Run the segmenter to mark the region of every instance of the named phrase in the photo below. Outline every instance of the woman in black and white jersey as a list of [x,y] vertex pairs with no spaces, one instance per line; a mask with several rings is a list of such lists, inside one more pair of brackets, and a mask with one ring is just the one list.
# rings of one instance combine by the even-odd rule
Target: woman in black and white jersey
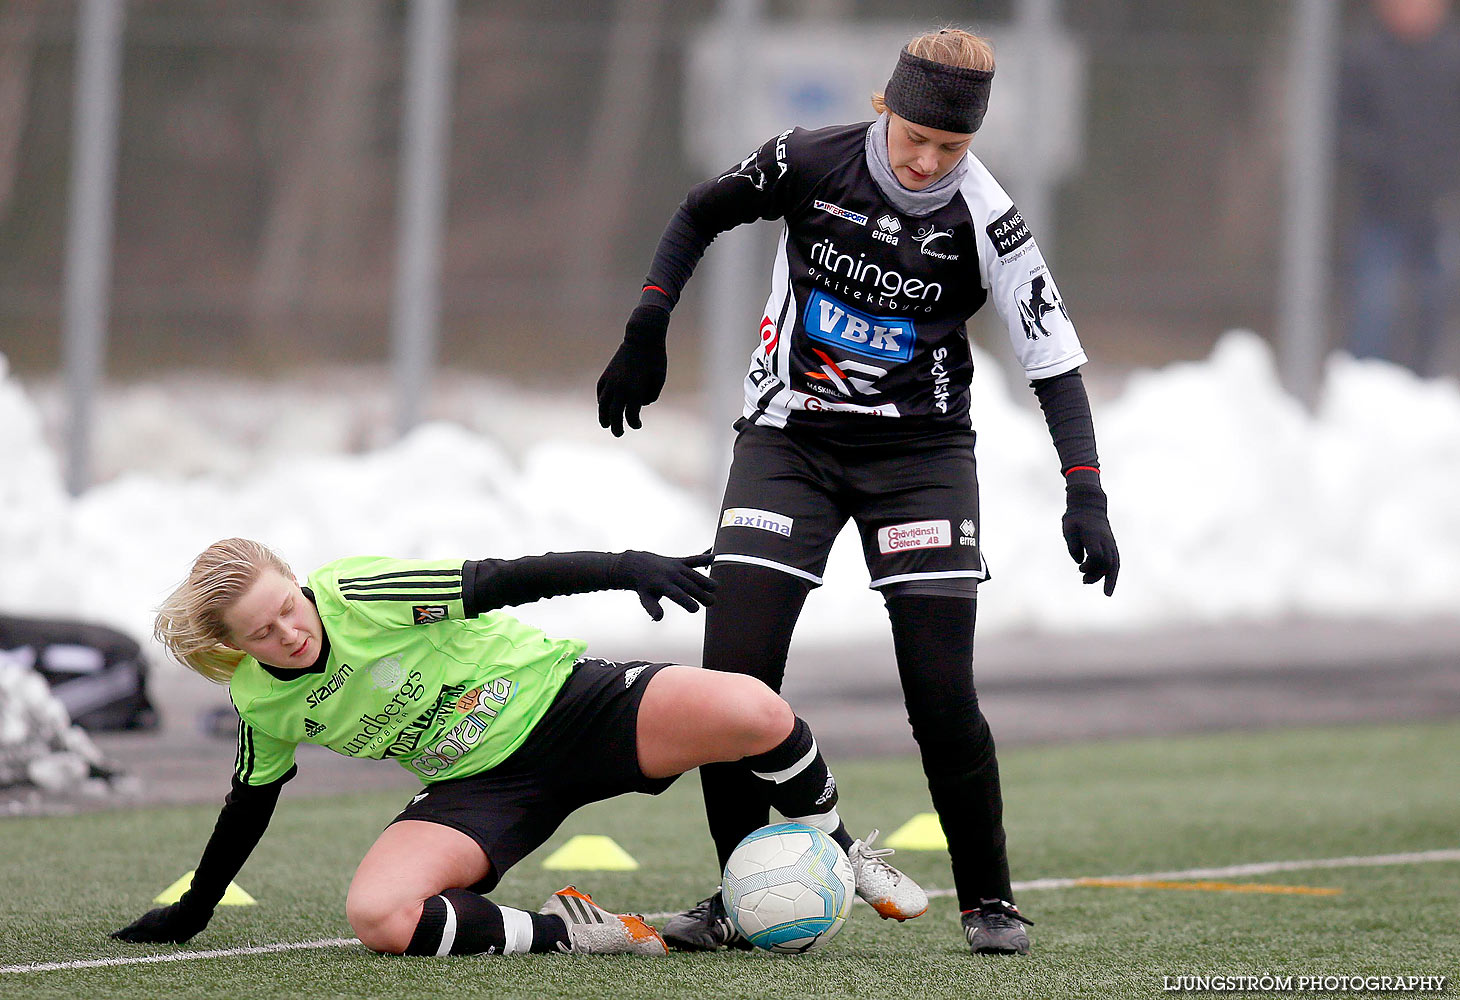
[[[990,298],[1007,327],[1011,344],[1044,411],[1066,483],[1065,540],[1086,582],[1115,587],[1120,560],[1107,516],[1088,401],[1078,369],[1087,359],[1040,251],[1012,200],[969,150],[987,106],[995,62],[986,39],[946,28],[913,39],[902,52],[884,94],[873,97],[876,121],[778,134],[725,173],[693,188],[665,230],[622,343],[597,384],[600,422],[616,435],[640,426],[640,409],[657,399],[665,379],[669,315],[707,245],[722,231],[760,219],[784,220],[757,344],[745,379],[745,404],[718,527],[712,575],[721,586],[706,623],[705,666],[756,675],[779,691],[792,630],[810,589],[819,584],[832,543],[849,516],[857,522],[874,587],[884,594],[909,716],[936,807],[948,839],[964,930],[973,952],[1024,953],[1030,947],[1024,919],[1012,902],[995,747],[975,694],[972,657],[977,585],[989,575],[982,555],[969,394],[972,365],[965,321]],[[722,862],[741,837],[766,821],[766,805],[744,769],[731,763],[701,770],[709,824]],[[669,921],[664,935],[681,948],[712,948],[735,943],[712,898]]]

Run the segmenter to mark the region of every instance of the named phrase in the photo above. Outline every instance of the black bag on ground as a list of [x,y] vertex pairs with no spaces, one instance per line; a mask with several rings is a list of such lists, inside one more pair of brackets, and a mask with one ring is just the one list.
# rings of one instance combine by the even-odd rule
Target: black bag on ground
[[147,667],[139,644],[127,635],[110,627],[77,621],[0,615],[0,649],[31,665],[49,684],[53,695],[64,705],[74,723],[88,730],[152,729],[158,724],[157,714],[146,693]]

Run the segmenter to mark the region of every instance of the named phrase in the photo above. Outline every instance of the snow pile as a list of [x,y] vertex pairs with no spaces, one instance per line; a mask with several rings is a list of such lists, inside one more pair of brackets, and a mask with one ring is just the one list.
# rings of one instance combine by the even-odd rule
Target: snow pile
[[64,707],[51,693],[45,680],[19,658],[0,650],[0,788],[29,783],[48,795],[78,794],[90,797],[105,795],[113,790],[124,791],[132,786],[108,767],[98,749],[82,728],[72,725]]
[[[1394,366],[1336,355],[1328,362],[1321,405],[1311,415],[1280,390],[1269,348],[1253,334],[1226,334],[1208,360],[1134,374],[1118,398],[1096,405],[1096,423],[1123,569],[1113,600],[1082,584],[1059,535],[1063,496],[1054,453],[1038,411],[1014,398],[994,362],[981,357],[974,385],[985,548],[995,579],[981,591],[980,629],[1123,629],[1307,615],[1402,619],[1460,611],[1460,390],[1450,381],[1425,382]],[[507,557],[549,550],[647,548],[678,555],[701,551],[711,542],[716,502],[670,484],[630,447],[598,430],[585,403],[581,433],[554,437],[568,405],[563,399],[521,400],[507,442],[450,422],[427,424],[399,442],[360,453],[306,453],[310,441],[338,440],[347,421],[336,408],[321,411],[330,428],[310,428],[307,405],[291,406],[292,426],[274,430],[268,452],[205,471],[126,473],[74,500],[67,497],[32,403],[12,379],[0,380],[0,565],[0,607],[13,612],[92,618],[146,636],[154,608],[205,544],[230,535],[254,536],[277,547],[301,572],[340,555],[373,553],[425,557]],[[523,615],[547,630],[648,653],[658,644],[697,646],[702,620],[671,610],[665,624],[650,624],[632,594],[597,594],[544,602]],[[879,597],[870,591],[856,538],[839,539],[822,589],[809,600],[797,642],[856,641],[887,630]],[[210,396],[211,409],[259,410],[256,398]],[[165,421],[151,420],[145,436],[149,448],[166,449]],[[180,412],[171,419],[185,433],[191,421]]]
[[1115,600],[1096,599],[1069,571],[1056,526],[1061,498],[1049,486],[1037,417],[1001,408],[982,421],[979,448],[985,507],[984,533],[997,581],[982,593],[1004,624],[1040,628],[1129,628],[1303,615],[1400,619],[1460,614],[1460,401],[1455,382],[1423,380],[1396,366],[1334,354],[1327,363],[1320,403],[1312,415],[1282,391],[1266,342],[1249,333],[1226,334],[1208,360],[1133,374],[1120,397],[1097,408],[1096,421],[1106,488],[1123,564]]

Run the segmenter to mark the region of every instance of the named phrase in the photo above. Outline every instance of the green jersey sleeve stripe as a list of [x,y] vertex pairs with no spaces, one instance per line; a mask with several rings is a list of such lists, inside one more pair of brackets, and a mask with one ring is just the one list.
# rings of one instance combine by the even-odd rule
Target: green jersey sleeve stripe
[[342,591],[340,595],[352,601],[361,602],[392,601],[413,602],[431,601],[447,603],[461,600],[461,591],[446,593],[427,593],[423,592],[403,593],[365,593]]
[[248,784],[255,768],[255,762],[253,730],[247,723],[240,720],[239,734],[239,757],[236,772],[239,778],[243,783]]
[[441,581],[418,581],[401,580],[358,584],[340,584],[340,591],[360,592],[374,590],[411,588],[420,589],[440,589],[451,584]]
[[338,579],[337,583],[341,586],[372,581],[385,581],[413,577],[443,577],[448,576],[461,577],[461,569],[418,570],[399,570],[373,575]]

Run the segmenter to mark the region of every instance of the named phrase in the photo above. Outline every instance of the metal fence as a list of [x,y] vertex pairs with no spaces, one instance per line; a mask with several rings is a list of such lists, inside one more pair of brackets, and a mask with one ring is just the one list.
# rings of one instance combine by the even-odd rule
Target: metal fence
[[[387,361],[402,242],[400,189],[410,3],[375,0],[130,0],[121,32],[114,219],[107,290],[107,370],[120,379],[200,365],[261,373],[322,363]],[[457,0],[451,37],[450,112],[439,283],[441,364],[495,372],[530,384],[590,386],[617,338],[660,230],[689,186],[708,172],[690,151],[689,53],[696,38],[730,5],[701,0]],[[1079,163],[1049,194],[1045,247],[1091,355],[1114,369],[1203,356],[1222,331],[1240,325],[1273,337],[1281,320],[1285,187],[1298,4],[1251,0],[1173,4],[1143,0],[1030,1],[1051,11],[1082,52]],[[0,5],[0,351],[22,376],[60,366],[81,4],[12,0]],[[895,17],[914,27],[949,21],[998,35],[1025,15],[1030,4],[787,0],[754,4],[764,30],[838,28]],[[686,344],[698,341],[704,283],[693,285],[675,328]],[[700,385],[702,372],[689,351],[675,357],[680,392]],[[1019,200],[1029,180],[1018,172],[1001,178]],[[1327,209],[1344,218],[1343,184]]]

